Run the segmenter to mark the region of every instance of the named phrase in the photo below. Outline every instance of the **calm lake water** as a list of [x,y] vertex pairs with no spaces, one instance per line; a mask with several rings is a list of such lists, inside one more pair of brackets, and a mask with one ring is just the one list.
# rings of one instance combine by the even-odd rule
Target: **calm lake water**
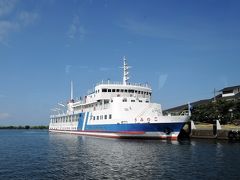
[[211,179],[240,179],[240,143],[231,143],[227,141],[201,140],[164,141],[160,140],[141,140],[107,139],[55,133],[50,133],[45,130],[0,130],[0,180],[11,179]]

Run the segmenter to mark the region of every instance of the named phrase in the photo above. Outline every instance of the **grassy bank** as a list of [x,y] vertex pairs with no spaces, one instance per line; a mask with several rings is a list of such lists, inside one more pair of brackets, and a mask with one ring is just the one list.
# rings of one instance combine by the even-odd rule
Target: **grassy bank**
[[[233,130],[240,129],[240,126],[237,126],[233,124],[227,124],[225,125],[221,125],[222,129],[225,130]],[[203,123],[204,124],[199,124],[195,125],[197,129],[212,129],[213,128],[213,124],[209,124]]]

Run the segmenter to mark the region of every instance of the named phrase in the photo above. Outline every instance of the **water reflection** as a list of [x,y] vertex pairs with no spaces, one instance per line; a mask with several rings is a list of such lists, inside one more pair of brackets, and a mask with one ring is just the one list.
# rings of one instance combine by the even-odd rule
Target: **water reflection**
[[190,140],[172,141],[150,140],[107,139],[56,133],[51,133],[40,131],[31,132],[17,131],[0,131],[0,135],[5,138],[0,138],[0,154],[5,155],[0,157],[0,179],[210,179],[238,179],[240,176],[238,167],[240,147],[240,143],[230,143],[227,141],[203,140]]
[[[181,149],[175,148],[175,146],[184,145],[188,149],[191,141],[168,141],[164,140],[160,141],[154,140],[145,140],[111,139],[98,138],[82,136],[53,134],[52,137],[55,142],[61,140],[60,144],[58,143],[57,149],[61,149],[64,153],[62,151],[63,156],[69,157],[68,161],[77,160],[77,169],[73,170],[75,173],[79,170],[84,171],[84,177],[95,178],[113,177],[118,178],[122,177],[129,178],[161,177],[169,175],[165,173],[171,169],[172,159],[178,158],[179,154],[181,154]],[[56,154],[59,150],[54,150]],[[65,159],[64,163],[68,163]]]

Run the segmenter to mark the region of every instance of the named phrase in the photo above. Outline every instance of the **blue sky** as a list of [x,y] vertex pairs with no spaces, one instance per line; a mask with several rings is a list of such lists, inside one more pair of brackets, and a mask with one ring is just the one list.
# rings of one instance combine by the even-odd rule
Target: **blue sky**
[[39,1],[31,0],[26,1],[16,0],[0,0],[0,125],[47,125],[51,107],[56,107],[57,102],[66,102],[70,95],[70,80],[74,80],[75,97],[83,95],[99,81],[110,79],[116,81],[122,81],[122,57],[126,56],[131,67],[130,82],[148,82],[153,87],[153,101],[161,103],[164,109],[185,103],[212,97],[214,88],[220,89],[226,86],[240,85],[240,59],[240,1],[236,0],[188,0],[150,0],[43,0]]

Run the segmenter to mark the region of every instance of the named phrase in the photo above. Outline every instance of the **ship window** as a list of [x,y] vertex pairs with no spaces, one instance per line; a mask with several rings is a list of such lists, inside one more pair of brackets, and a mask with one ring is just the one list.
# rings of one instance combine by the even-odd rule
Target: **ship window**
[[135,90],[135,93],[137,93],[137,90]]
[[151,97],[151,92],[149,94]]
[[95,120],[95,116],[93,116],[93,120]]
[[138,94],[140,94],[140,91],[138,91]]
[[149,101],[146,101],[146,103],[149,103]]
[[125,92],[127,92],[127,89],[125,89]]
[[124,97],[123,102],[127,102],[127,99],[125,98]]
[[101,121],[103,119],[103,115],[101,115],[100,117]]
[[139,102],[142,102],[142,100],[139,100]]
[[113,89],[112,88],[112,92],[115,92],[117,90]]
[[134,93],[134,90],[129,90],[130,93]]
[[131,100],[131,102],[135,102],[135,100]]
[[148,92],[146,92],[146,95],[148,95]]
[[123,88],[122,90],[121,88],[121,92],[124,92]]
[[107,89],[102,89],[102,92],[107,92]]
[[116,88],[116,92],[119,92],[121,90],[117,89]]
[[112,119],[112,114],[109,114],[109,119]]
[[105,114],[104,119],[107,119],[107,115],[106,116]]
[[108,89],[108,92],[111,92],[111,89]]
[[99,120],[99,116],[97,116],[97,120]]

